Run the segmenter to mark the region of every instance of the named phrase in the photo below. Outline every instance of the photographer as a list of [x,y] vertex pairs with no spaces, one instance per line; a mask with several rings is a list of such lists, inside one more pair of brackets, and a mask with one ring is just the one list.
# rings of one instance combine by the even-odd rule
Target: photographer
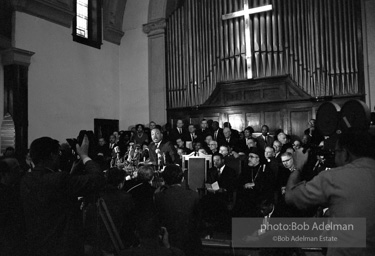
[[[374,168],[375,164],[374,155],[374,138],[366,131],[354,130],[351,128],[339,136],[335,149],[335,162],[338,167],[326,171],[322,171],[310,181],[301,181],[301,175],[298,169],[292,172],[289,178],[286,189],[285,199],[287,203],[295,206],[300,209],[305,209],[312,206],[324,206],[329,208],[330,217],[337,218],[351,217],[352,218],[366,218],[366,244],[367,248],[328,248],[328,255],[375,255],[375,196],[375,175]],[[348,242],[356,240],[354,236],[348,237]]]
[[74,175],[68,173],[59,171],[60,155],[60,146],[58,141],[48,137],[43,137],[35,140],[31,143],[30,150],[30,155],[33,161],[36,166],[32,172],[26,174],[21,181],[21,198],[25,214],[26,234],[28,245],[29,255],[67,255],[71,256],[75,255],[80,256],[84,253],[82,214],[79,207],[78,197],[91,195],[96,193],[104,187],[105,182],[104,178],[101,174],[99,166],[88,157],[89,140],[85,134],[81,146],[77,144],[76,150],[84,166],[84,171]]

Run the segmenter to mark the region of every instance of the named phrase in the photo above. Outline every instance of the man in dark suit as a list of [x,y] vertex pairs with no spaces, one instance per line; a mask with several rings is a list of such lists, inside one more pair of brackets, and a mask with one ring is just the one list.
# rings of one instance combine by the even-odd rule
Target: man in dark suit
[[243,152],[243,150],[245,147],[246,146],[241,144],[239,139],[232,135],[231,129],[229,127],[225,127],[223,130],[224,136],[224,140],[218,143],[221,145],[227,145],[232,148],[232,150],[238,153],[239,152]]
[[84,170],[78,171],[81,175],[75,173],[59,172],[60,150],[60,146],[58,141],[48,137],[44,137],[34,140],[30,146],[30,155],[35,166],[33,171],[24,175],[20,185],[21,199],[23,204],[23,208],[27,214],[25,215],[26,235],[28,245],[29,255],[70,255],[78,256],[84,254],[84,241],[81,235],[83,231],[82,214],[77,199],[80,196],[93,196],[103,189],[105,181],[99,166],[88,156],[89,142],[87,135],[85,135],[81,146],[76,145],[76,150],[80,157]]
[[177,119],[176,127],[175,127],[171,130],[170,137],[170,141],[174,143],[172,144],[176,144],[176,140],[179,138],[181,138],[185,141],[189,139],[190,138],[188,130],[185,129],[184,126],[183,120],[179,119],[178,121]]
[[168,165],[163,172],[163,177],[166,184],[166,188],[160,192],[155,194],[155,204],[162,226],[166,227],[169,233],[170,245],[183,250],[186,256],[200,255],[202,247],[198,230],[199,218],[199,196],[197,192],[185,189],[182,185],[183,177],[183,173],[180,167],[176,165]]
[[189,136],[186,141],[194,142],[198,140],[198,137],[196,133],[196,128],[194,124],[189,124],[188,128],[189,134]]
[[232,127],[230,123],[228,122],[224,122],[223,127],[224,128],[228,127],[231,131],[232,136],[233,136],[238,139],[239,139],[239,131],[238,131],[234,129],[232,129]]
[[208,170],[207,179],[207,183],[211,184],[215,182],[218,182],[220,188],[220,192],[229,192],[229,193],[233,192],[234,188],[234,183],[236,178],[236,174],[235,170],[231,169],[230,167],[226,166],[224,160],[224,156],[218,153],[213,156],[213,163],[214,167],[213,167]]
[[95,148],[95,156],[94,160],[100,164],[102,170],[105,170],[109,168],[109,164],[111,159],[111,153],[112,153],[107,144],[104,138],[99,138],[98,143],[98,144]]
[[310,137],[310,141],[313,145],[318,146],[320,142],[324,140],[324,136],[316,129],[315,124],[315,119],[311,119],[308,124],[309,124],[309,128],[304,131],[304,134]]
[[279,164],[275,157],[275,149],[271,146],[267,146],[265,149],[264,153],[266,160],[266,164],[272,172],[275,180],[276,180],[278,176]]
[[[225,165],[224,155],[218,153],[213,156],[213,167],[209,169],[207,175],[206,180],[206,184],[212,184],[217,182],[219,186],[219,190],[215,190],[208,188],[207,191],[208,191],[207,195],[202,198],[202,215],[205,222],[209,224],[208,226],[212,226],[214,230],[226,232],[230,231],[231,225],[231,211],[233,207],[233,201],[234,189],[236,177],[236,171]],[[211,233],[210,229],[207,233]]]
[[115,135],[111,134],[113,135],[110,135],[109,139],[109,143],[108,147],[111,152],[112,152],[113,149],[117,146],[118,146],[118,142],[117,144]]
[[177,150],[179,149],[183,149],[183,151],[187,154],[189,154],[193,151],[191,150],[190,149],[186,147],[185,142],[182,138],[181,139],[180,137],[176,139],[176,142]]
[[210,132],[208,128],[208,124],[206,119],[202,119],[201,122],[200,127],[201,128],[196,131],[196,132],[198,139],[198,140],[203,141],[204,141],[207,135],[211,133]]
[[213,136],[213,140],[217,141],[218,143],[224,140],[225,138],[223,133],[223,129],[219,127],[219,123],[216,121],[215,120],[212,124]]
[[164,166],[167,164],[171,163],[175,163],[177,156],[176,150],[172,143],[168,141],[163,141],[163,135],[160,129],[159,128],[155,128],[151,131],[151,135],[152,141],[149,146],[149,153],[150,161],[154,163],[159,166]]
[[137,220],[141,220],[155,215],[155,211],[153,199],[155,188],[151,185],[154,177],[154,168],[150,165],[146,165],[140,167],[138,171],[138,175],[136,180],[131,187],[126,188],[126,192],[130,193],[134,200],[137,217],[136,215]]
[[273,137],[268,134],[269,132],[269,127],[267,125],[263,125],[261,129],[261,135],[257,137],[258,145],[259,148],[263,150],[268,146],[272,146],[274,141]]

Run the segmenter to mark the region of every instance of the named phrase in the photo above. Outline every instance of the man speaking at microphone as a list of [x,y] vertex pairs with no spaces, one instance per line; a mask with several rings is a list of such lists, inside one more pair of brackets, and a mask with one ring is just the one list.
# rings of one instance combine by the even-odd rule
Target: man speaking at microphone
[[163,141],[163,135],[160,129],[159,128],[155,128],[151,130],[151,135],[152,141],[149,146],[150,161],[160,166],[164,166],[167,164],[171,164],[175,163],[177,154],[176,150],[170,141]]

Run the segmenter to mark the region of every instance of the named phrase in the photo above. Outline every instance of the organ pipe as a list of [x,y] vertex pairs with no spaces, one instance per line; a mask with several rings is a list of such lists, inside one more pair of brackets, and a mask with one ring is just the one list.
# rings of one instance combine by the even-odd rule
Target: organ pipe
[[177,10],[168,17],[168,24],[166,29],[167,77],[168,108],[176,108],[202,105],[212,93],[218,82],[242,80],[247,79],[244,17],[222,20],[222,15],[243,10],[245,1],[249,1],[249,8],[272,4],[272,11],[250,15],[251,48],[253,79],[257,78],[289,74],[298,86],[313,97],[324,96],[336,96],[356,94],[362,91],[358,82],[359,77],[363,75],[358,64],[358,50],[361,38],[358,24],[359,6],[351,0],[193,0],[186,0]]

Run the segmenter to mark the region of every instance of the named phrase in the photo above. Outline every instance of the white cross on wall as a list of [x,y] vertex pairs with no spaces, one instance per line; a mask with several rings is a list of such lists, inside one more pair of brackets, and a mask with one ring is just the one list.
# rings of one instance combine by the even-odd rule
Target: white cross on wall
[[249,8],[248,0],[244,0],[244,10],[222,15],[222,20],[226,20],[239,17],[244,16],[245,24],[245,42],[246,54],[247,74],[247,78],[250,79],[253,77],[252,70],[252,57],[251,46],[250,41],[251,43],[250,24],[250,15],[252,14],[259,13],[272,10],[272,5],[267,5],[254,8]]

